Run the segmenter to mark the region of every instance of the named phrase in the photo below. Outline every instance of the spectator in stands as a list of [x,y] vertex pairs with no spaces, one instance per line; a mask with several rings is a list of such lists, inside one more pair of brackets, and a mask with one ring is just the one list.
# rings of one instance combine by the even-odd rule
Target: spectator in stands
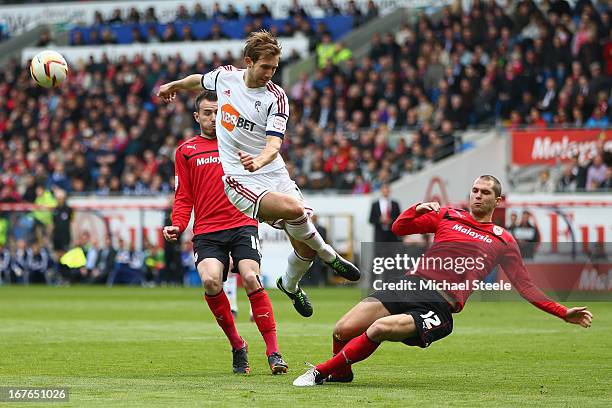
[[533,188],[533,192],[545,192],[547,193],[555,191],[555,185],[551,177],[550,172],[547,168],[539,172],[538,179]]
[[255,17],[259,19],[267,19],[272,18],[272,14],[268,7],[265,3],[262,2],[255,13]]
[[139,24],[141,20],[141,17],[140,13],[135,7],[131,7],[128,13],[127,20],[128,23],[137,24]]
[[0,286],[4,283],[11,283],[11,263],[12,263],[10,250],[6,246],[5,242],[0,242]]
[[[180,284],[183,278],[182,273],[183,268],[181,261],[181,245],[180,240],[174,241],[168,241],[164,240],[164,267],[160,272],[160,281],[166,284]],[[164,225],[172,225],[171,215],[174,199],[174,195],[170,193],[169,198],[168,208],[165,213]]]
[[111,16],[107,22],[109,24],[122,24],[123,22],[123,20],[121,10],[120,8],[116,8],[113,12]]
[[162,36],[162,42],[175,42],[179,41],[179,37],[175,27],[174,24],[168,24]]
[[532,259],[534,256],[536,251],[537,245],[540,241],[540,234],[538,228],[531,223],[531,214],[527,211],[523,211],[519,225],[510,231],[518,244],[522,255],[524,259]]
[[215,23],[212,27],[210,32],[205,38],[205,40],[212,41],[216,41],[225,39],[229,38],[227,35],[222,32],[221,27],[219,24]]
[[17,247],[14,254],[11,259],[11,277],[10,282],[17,283],[27,283],[27,242],[23,239],[19,239],[17,242]]
[[144,22],[147,23],[158,23],[158,19],[156,15],[155,8],[153,7],[148,7],[145,12],[144,18]]
[[182,22],[190,20],[191,18],[187,9],[185,5],[181,4],[178,8],[176,14],[176,20]]
[[117,40],[114,34],[110,29],[106,28],[102,31],[102,32],[100,40],[100,44],[106,44],[104,45],[111,44],[116,44]]
[[374,242],[397,242],[398,238],[391,232],[391,226],[400,214],[400,208],[398,202],[390,198],[390,188],[388,184],[384,184],[381,188],[381,197],[371,205],[369,220],[374,227]]
[[605,111],[599,107],[594,109],[590,118],[586,121],[585,126],[587,128],[596,128],[605,129],[610,125],[609,118],[605,115]]
[[294,19],[298,16],[305,18],[307,17],[307,14],[303,7],[299,4],[299,0],[292,0],[292,3],[288,11],[289,16],[293,19]]
[[94,13],[94,26],[100,25],[104,24],[104,19],[102,13],[98,10],[97,9]]
[[66,201],[67,196],[65,190],[56,190],[55,193],[57,204],[53,210],[52,217],[52,239],[53,249],[55,252],[56,259],[59,259],[69,248],[71,241],[71,223],[73,219],[73,211]]
[[50,280],[51,258],[48,250],[46,247],[42,247],[39,241],[35,240],[26,251],[25,268],[25,284],[34,283],[50,283],[51,279]]
[[39,39],[36,45],[38,47],[46,47],[50,45],[52,41],[51,38],[51,34],[49,30],[45,30],[40,34]]
[[120,245],[116,257],[116,265],[109,277],[107,284],[111,286],[116,283],[135,284],[144,285],[144,263],[145,257],[143,251],[136,249],[136,243],[133,241],[126,243],[120,238]]
[[599,190],[610,191],[612,190],[612,167],[607,166],[606,169],[606,174],[605,178],[599,185]]
[[146,43],[147,41],[146,37],[143,36],[140,27],[133,27],[131,32],[132,34],[131,39],[132,43]]
[[574,168],[573,164],[569,163],[563,167],[563,172],[557,184],[556,191],[561,192],[571,192],[576,191],[577,179],[576,175],[574,173]]
[[370,0],[369,2],[368,0],[367,8],[365,16],[365,22],[368,22],[378,17],[379,13],[378,8],[374,2],[374,1]]
[[235,9],[234,5],[230,4],[229,4],[227,9],[223,15],[225,19],[230,20],[237,20],[241,17]]
[[586,191],[593,191],[597,190],[602,183],[606,180],[607,171],[607,167],[603,160],[603,154],[600,152],[598,152],[593,159],[593,160],[587,171],[586,186]]
[[102,284],[107,282],[108,278],[114,267],[117,252],[112,243],[110,236],[105,237],[105,244],[102,248],[98,249],[98,252],[95,264],[91,270],[89,282],[96,284]]
[[202,3],[196,3],[194,7],[193,18],[196,21],[200,21],[207,20],[207,16],[201,4]]
[[513,230],[517,227],[518,227],[518,216],[516,212],[512,212],[510,215],[510,222],[507,224],[506,229],[512,233]]
[[550,114],[556,110],[557,94],[555,79],[551,77],[546,80],[544,93],[541,98],[537,105],[539,110],[544,113]]

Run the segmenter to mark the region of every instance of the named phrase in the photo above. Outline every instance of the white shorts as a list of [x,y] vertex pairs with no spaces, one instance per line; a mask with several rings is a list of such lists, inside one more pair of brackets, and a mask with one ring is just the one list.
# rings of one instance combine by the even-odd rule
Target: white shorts
[[[296,198],[302,202],[305,202],[303,196],[299,188],[291,178],[285,168],[283,168],[267,173],[243,175],[224,175],[223,178],[225,193],[231,203],[240,211],[251,218],[259,220],[257,216],[262,198],[269,192],[276,192],[286,194]],[[277,228],[282,228],[282,220],[275,221],[265,221]],[[310,208],[305,206],[306,211],[310,216],[314,211]]]

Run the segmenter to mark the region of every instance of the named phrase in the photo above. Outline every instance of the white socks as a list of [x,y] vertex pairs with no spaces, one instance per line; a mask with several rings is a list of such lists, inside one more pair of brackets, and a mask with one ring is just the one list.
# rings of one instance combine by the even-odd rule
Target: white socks
[[314,225],[306,213],[294,220],[285,220],[285,229],[289,235],[295,239],[308,245],[311,249],[315,250],[321,259],[325,262],[330,263],[335,259],[337,255],[333,248],[323,240],[321,236],[317,231]]
[[229,300],[232,312],[238,312],[237,293],[237,278],[236,274],[229,273],[226,282],[224,282],[223,288]]
[[294,293],[298,290],[297,286],[299,282],[304,275],[308,270],[312,264],[312,259],[306,259],[301,257],[294,251],[288,256],[288,264],[285,273],[282,277],[282,283],[284,288],[289,292]]

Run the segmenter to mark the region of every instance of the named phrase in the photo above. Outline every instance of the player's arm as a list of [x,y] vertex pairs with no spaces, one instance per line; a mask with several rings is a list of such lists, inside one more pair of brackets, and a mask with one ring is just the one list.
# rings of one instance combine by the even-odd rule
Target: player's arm
[[169,102],[175,99],[177,91],[186,90],[199,90],[203,88],[202,80],[203,74],[192,74],[182,79],[174,81],[161,85],[158,92],[158,97],[164,101]]
[[194,202],[191,191],[191,183],[187,166],[186,160],[178,148],[175,158],[175,198],[172,210],[171,218],[172,222],[172,226],[165,226],[163,230],[163,236],[168,241],[173,241],[177,240],[179,236],[187,227],[190,220]]
[[257,157],[253,157],[243,152],[239,152],[240,158],[243,165],[246,170],[253,172],[272,162],[278,155],[284,138],[289,117],[289,109],[288,100],[283,90],[279,88],[277,93],[275,93],[275,98],[268,107],[268,115],[266,125],[266,146]]
[[393,224],[391,229],[394,234],[398,236],[401,236],[420,233],[434,233],[436,230],[441,217],[440,212],[440,205],[436,202],[429,202],[427,203],[419,203],[412,206],[403,212],[396,220]]
[[591,326],[593,314],[585,307],[580,307],[568,308],[558,303],[551,299],[545,294],[533,283],[521,256],[517,243],[512,240],[501,263],[502,268],[514,286],[522,297],[540,309],[573,324],[578,324],[586,328]]
[[241,162],[246,170],[253,172],[263,167],[273,161],[279,153],[282,143],[282,139],[275,136],[268,136],[265,148],[261,151],[259,155],[255,157],[241,151],[239,153]]

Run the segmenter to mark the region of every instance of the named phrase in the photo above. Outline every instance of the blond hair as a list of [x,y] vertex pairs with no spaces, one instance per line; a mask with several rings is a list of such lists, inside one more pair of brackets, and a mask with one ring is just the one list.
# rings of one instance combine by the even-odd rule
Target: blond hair
[[275,37],[269,32],[265,30],[261,30],[259,31],[250,33],[247,37],[243,53],[244,57],[249,57],[254,63],[262,57],[267,57],[276,56],[281,54],[281,47]]

